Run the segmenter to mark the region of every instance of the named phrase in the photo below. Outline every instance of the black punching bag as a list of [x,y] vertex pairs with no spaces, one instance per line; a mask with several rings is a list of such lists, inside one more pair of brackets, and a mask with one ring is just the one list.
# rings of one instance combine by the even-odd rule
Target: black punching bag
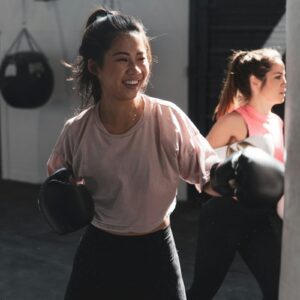
[[24,28],[10,49],[19,41],[24,33],[31,47],[30,51],[18,51],[14,53],[9,53],[10,51],[5,55],[0,68],[0,87],[4,100],[10,105],[16,108],[35,108],[41,106],[46,103],[49,99],[53,90],[54,82],[53,73],[46,57],[42,52],[34,50],[32,38]]

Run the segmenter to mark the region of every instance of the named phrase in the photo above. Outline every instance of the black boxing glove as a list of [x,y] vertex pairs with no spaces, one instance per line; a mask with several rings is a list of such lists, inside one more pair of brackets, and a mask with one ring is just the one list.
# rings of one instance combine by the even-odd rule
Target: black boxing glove
[[222,196],[234,196],[236,186],[235,184],[236,178],[236,174],[235,172],[238,159],[242,151],[239,151],[234,153],[222,162],[213,165],[210,171],[210,183],[212,188]]
[[38,198],[38,206],[43,216],[51,228],[58,234],[66,234],[77,230],[89,224],[93,217],[94,211],[94,203],[88,191],[84,185],[76,185],[71,183],[70,179],[72,176],[72,172],[67,169],[63,168],[50,175],[41,186]]
[[284,165],[261,149],[254,147],[247,147],[242,152],[238,159],[235,170],[236,176],[236,196],[242,205],[251,208],[260,208],[267,209],[276,207],[277,203],[283,195],[284,189]]
[[46,179],[45,183],[50,181],[52,180],[56,180],[68,183],[73,176],[73,175],[72,171],[66,168],[62,168],[55,171],[55,172]]

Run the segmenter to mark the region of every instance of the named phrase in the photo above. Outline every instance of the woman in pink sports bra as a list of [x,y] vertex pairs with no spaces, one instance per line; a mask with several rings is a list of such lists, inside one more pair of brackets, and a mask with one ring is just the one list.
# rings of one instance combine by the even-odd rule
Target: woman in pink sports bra
[[[201,206],[199,231],[194,276],[194,280],[188,292],[188,300],[205,300],[212,299],[220,287],[237,252],[241,255],[259,284],[264,300],[274,300],[278,298],[278,290],[280,269],[281,231],[281,221],[276,212],[276,208],[266,210],[245,208],[237,201],[229,196],[221,198],[211,198]],[[229,64],[227,75],[215,114],[216,122],[206,138],[214,149],[243,140],[248,137],[257,135],[266,137],[273,142],[274,157],[282,162],[284,161],[283,129],[283,123],[279,116],[271,112],[273,106],[284,102],[286,87],[285,67],[279,52],[273,49],[266,48],[250,51],[238,51],[232,54]]]

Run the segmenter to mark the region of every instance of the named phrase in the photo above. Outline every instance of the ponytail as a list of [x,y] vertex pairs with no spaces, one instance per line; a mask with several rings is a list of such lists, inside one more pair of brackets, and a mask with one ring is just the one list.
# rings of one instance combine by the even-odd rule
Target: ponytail
[[220,96],[219,101],[214,113],[214,119],[216,120],[235,109],[238,104],[237,95],[238,90],[234,78],[235,72],[242,57],[243,57],[248,53],[245,51],[238,51],[233,53],[229,59],[228,68],[227,73]]
[[273,64],[279,60],[282,61],[281,55],[277,50],[268,48],[259,49],[250,51],[237,51],[232,54],[229,59],[227,75],[223,85],[223,88],[220,95],[219,102],[215,110],[214,117],[215,120],[228,113],[229,113],[241,105],[241,100],[245,104],[252,96],[252,91],[249,78],[253,75],[262,82],[264,86],[266,79],[266,75],[271,69]]

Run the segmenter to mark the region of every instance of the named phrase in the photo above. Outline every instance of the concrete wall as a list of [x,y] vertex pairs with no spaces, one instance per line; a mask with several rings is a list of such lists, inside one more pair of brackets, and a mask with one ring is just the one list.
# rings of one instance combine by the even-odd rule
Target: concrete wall
[[[48,103],[40,108],[28,110],[11,108],[0,96],[1,124],[2,178],[33,183],[40,183],[45,177],[45,164],[54,143],[66,118],[71,115],[74,107],[78,104],[78,100],[65,80],[67,74],[60,62],[61,58],[71,62],[76,56],[79,43],[85,20],[92,10],[104,1],[88,0],[59,0],[48,2],[36,2],[32,0],[25,0],[25,11],[22,8],[22,0],[0,0],[0,30],[1,34],[0,53],[1,62],[5,53],[21,29],[25,12],[26,26],[48,58],[55,75],[55,88],[52,96]],[[115,2],[117,9],[140,18],[148,30],[149,35],[156,38],[152,41],[153,51],[159,62],[154,65],[152,78],[148,90],[148,94],[172,101],[179,105],[183,110],[187,111],[187,76],[186,72],[188,61],[188,1],[182,0],[124,0]],[[185,198],[186,192],[185,185],[181,185],[179,198]]]
[[300,191],[299,178],[300,158],[299,154],[300,146],[300,133],[299,129],[300,125],[299,86],[300,84],[300,61],[299,56],[300,38],[299,34],[300,28],[300,21],[299,17],[300,5],[300,0],[287,0],[287,52],[286,56],[287,68],[287,78],[288,84],[285,115],[286,137],[286,149],[287,153],[285,183],[285,205],[283,233],[282,252],[281,277],[280,282],[280,300],[288,300],[299,299],[300,291],[300,232]]

